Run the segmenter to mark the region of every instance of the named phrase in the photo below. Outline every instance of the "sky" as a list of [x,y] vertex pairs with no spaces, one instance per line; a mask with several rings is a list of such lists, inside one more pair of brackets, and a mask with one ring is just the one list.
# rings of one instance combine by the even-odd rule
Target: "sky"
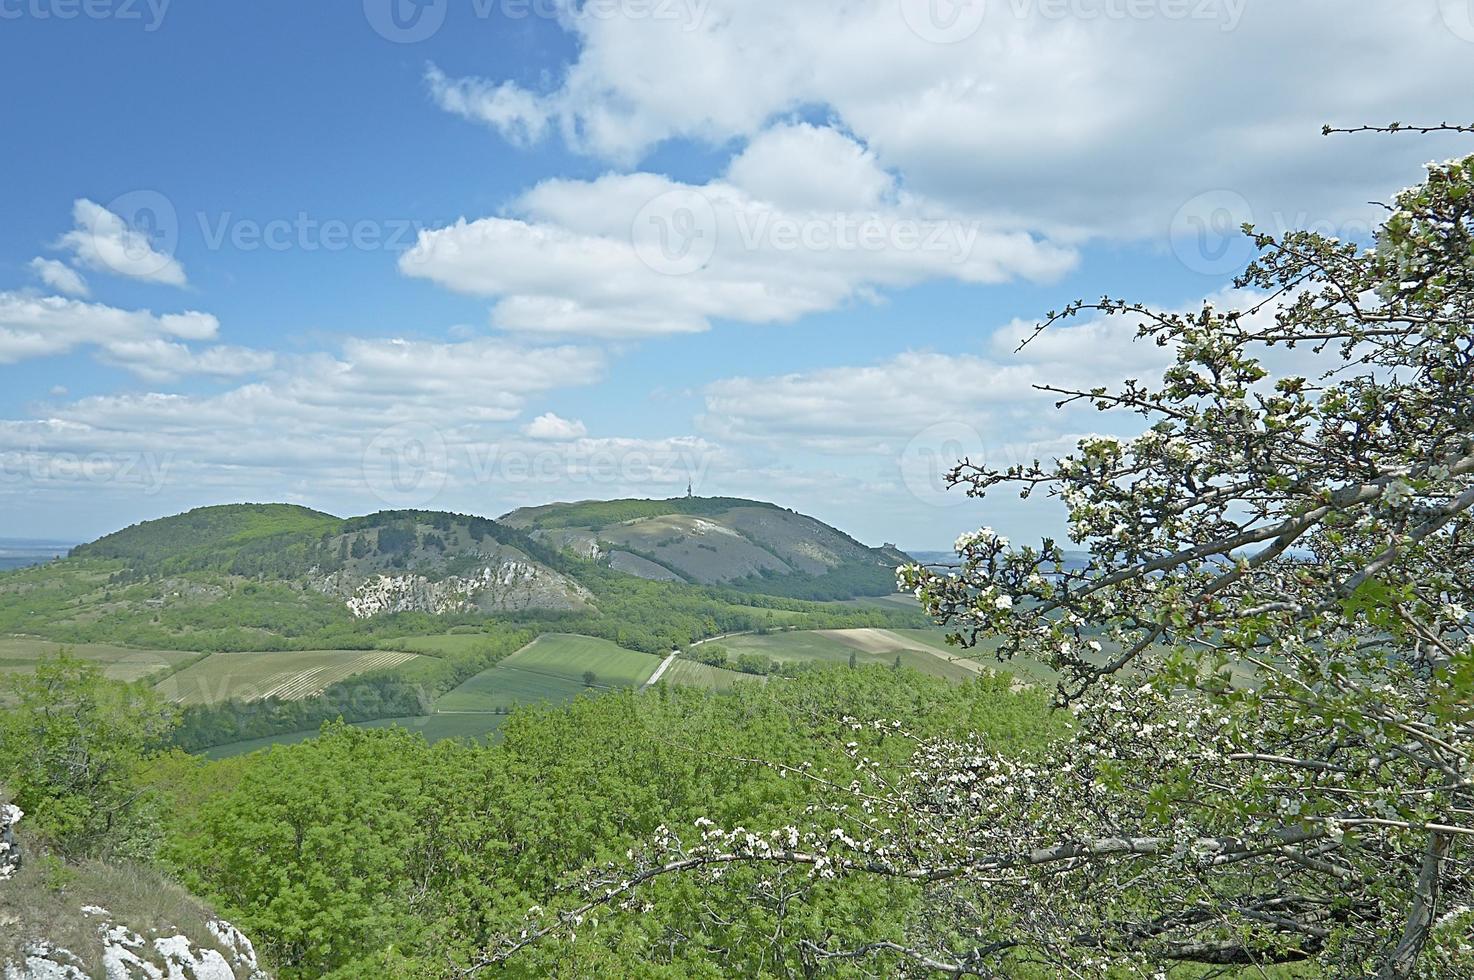
[[1132,342],[1132,322],[1080,320],[1015,350],[1046,312],[1106,294],[1174,310],[1242,300],[1231,282],[1251,257],[1240,223],[1369,241],[1382,203],[1421,178],[1423,164],[1474,150],[1456,137],[1321,136],[1322,124],[1474,121],[1474,0],[365,0],[208,3],[162,0],[0,0],[0,468],[0,536],[79,540],[197,506],[246,501],[294,502],[346,516],[413,506],[492,516],[551,500],[722,494],[766,499],[827,520],[869,542],[932,550],[985,523],[1023,539],[1063,529],[1053,502],[948,492],[943,475],[957,457],[999,466],[1066,453],[1082,435],[1132,432],[1135,420],[1068,408],[1034,386],[1090,387],[1160,374],[1164,352]]

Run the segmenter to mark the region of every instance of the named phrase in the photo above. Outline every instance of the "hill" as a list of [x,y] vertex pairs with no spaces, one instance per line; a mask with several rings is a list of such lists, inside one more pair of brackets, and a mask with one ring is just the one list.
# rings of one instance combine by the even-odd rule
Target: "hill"
[[453,622],[499,616],[581,614],[595,611],[594,595],[571,574],[567,561],[520,532],[482,518],[431,512],[389,512],[348,520],[295,506],[250,504],[207,508],[134,526],[76,548],[63,560],[0,574],[0,633],[75,643],[106,643],[138,648],[206,651],[371,649],[384,621],[417,615]]
[[[529,555],[527,537],[483,518],[435,512],[398,511],[345,520],[298,506],[249,504],[206,508],[134,526],[73,550],[72,558],[120,562],[126,567],[110,581],[168,580],[170,576],[215,572],[235,577],[294,582],[306,591],[340,601],[355,619],[389,613],[494,613],[532,609],[579,610],[588,607],[591,596],[575,582]],[[152,600],[164,603],[189,596],[173,593]]]
[[[205,508],[136,525],[73,549],[67,559],[0,574],[0,643],[22,637],[71,644],[111,645],[158,652],[352,651],[373,649],[387,638],[438,633],[493,621],[600,636],[645,652],[661,652],[700,636],[763,625],[780,605],[812,617],[837,613],[794,603],[890,593],[900,553],[867,548],[834,528],[770,504],[736,499],[693,499],[562,504],[516,513],[501,521],[436,511],[394,511],[347,519],[290,504],[247,504]],[[174,660],[158,655],[151,661],[164,671]],[[18,663],[31,655],[19,649],[8,654]]]
[[909,558],[891,545],[873,549],[819,520],[768,503],[734,498],[684,498],[665,500],[631,500],[560,503],[515,511],[500,518],[501,523],[527,532],[531,538],[566,552],[607,563],[614,570],[653,580],[726,587],[756,593],[806,599],[834,600],[894,593],[894,569]]

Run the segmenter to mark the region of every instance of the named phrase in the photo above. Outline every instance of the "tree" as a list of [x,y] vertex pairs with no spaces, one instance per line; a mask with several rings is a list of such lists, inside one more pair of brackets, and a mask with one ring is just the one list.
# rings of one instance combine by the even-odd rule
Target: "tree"
[[595,672],[590,670],[584,672],[583,677],[583,682],[587,688],[592,688],[596,686],[597,676]]
[[[1007,485],[1057,496],[1068,507],[1072,538],[1091,547],[1088,567],[1069,572],[1056,542],[1017,549],[988,529],[961,537],[957,578],[912,568],[902,577],[966,644],[1001,635],[1003,656],[1038,655],[1064,674],[1059,700],[1082,713],[1082,742],[1101,754],[1076,760],[1074,783],[1081,792],[1107,785],[1121,803],[1147,803],[1146,818],[1134,820],[1116,806],[1092,813],[1080,809],[1052,835],[1028,835],[1018,842],[1085,866],[1080,883],[1106,913],[1027,923],[1013,941],[1122,949],[1135,958],[1250,962],[1313,959],[1334,972],[1412,976],[1434,931],[1436,912],[1467,900],[1472,882],[1453,857],[1459,840],[1474,835],[1469,698],[1474,669],[1468,608],[1474,569],[1474,249],[1470,238],[1474,158],[1431,168],[1426,184],[1402,194],[1369,252],[1310,233],[1253,236],[1261,254],[1236,285],[1252,294],[1246,307],[1184,316],[1117,301],[1072,305],[1044,326],[1089,312],[1140,319],[1140,336],[1175,350],[1176,360],[1156,390],[1130,381],[1121,390],[1059,391],[1062,400],[1140,414],[1151,427],[1138,439],[1088,439],[1066,460],[994,471],[964,462],[951,477],[978,498]],[[1131,916],[1107,895],[1130,877],[1151,902],[1151,914]],[[1319,376],[1297,375],[1289,352],[1304,345],[1320,355]],[[1201,914],[1223,922],[1205,933]]]
[[[905,932],[855,946],[804,941],[813,965],[899,959],[916,973],[1097,976],[1301,962],[1332,976],[1464,976],[1474,972],[1474,882],[1466,863],[1474,822],[1474,518],[1474,157],[1430,168],[1426,182],[1399,195],[1370,250],[1308,232],[1252,236],[1260,251],[1226,308],[1210,303],[1189,315],[1107,298],[1049,315],[1040,332],[1087,315],[1135,318],[1141,339],[1171,350],[1174,360],[1159,384],[1056,391],[1065,404],[1141,415],[1146,431],[1133,439],[1088,437],[1066,458],[995,470],[962,461],[951,480],[979,498],[1003,488],[1056,497],[1068,511],[1070,540],[1090,553],[1082,568],[1053,540],[1018,549],[989,528],[961,536],[955,569],[902,568],[900,577],[965,647],[1000,637],[999,658],[1037,657],[1061,674],[1057,703],[1075,718],[1075,734],[1043,760],[1010,760],[976,737],[917,738],[911,767],[899,780],[880,774],[855,738],[853,783],[815,782],[816,803],[774,837],[709,825],[693,843],[669,832],[624,868],[589,877],[588,903],[530,933],[531,940],[559,931],[608,904],[632,903],[648,882],[679,874],[710,880],[736,865],[805,869],[815,888],[834,878],[898,879],[925,887],[924,913]],[[755,902],[792,902],[777,886],[755,890]]]
[[848,658],[848,665],[851,670],[856,669],[858,665],[857,652],[851,651]]
[[27,813],[29,829],[67,857],[91,856],[120,846],[139,828],[135,825],[145,795],[139,783],[144,761],[161,743],[175,723],[175,712],[146,686],[121,684],[106,679],[97,666],[63,654],[40,661],[32,675],[17,675],[8,682],[11,709],[0,715],[0,780],[8,786],[16,804]]
[[414,913],[434,902],[450,862],[446,855],[455,843],[445,815],[456,813],[470,788],[465,767],[471,753],[453,744],[434,750],[419,736],[400,729],[364,731],[337,723],[325,726],[320,737],[289,752],[278,749],[241,761],[237,777],[221,792],[210,792],[192,819],[175,828],[165,857],[195,893],[208,896],[253,936],[284,976],[323,976],[387,942],[410,943],[423,926]]

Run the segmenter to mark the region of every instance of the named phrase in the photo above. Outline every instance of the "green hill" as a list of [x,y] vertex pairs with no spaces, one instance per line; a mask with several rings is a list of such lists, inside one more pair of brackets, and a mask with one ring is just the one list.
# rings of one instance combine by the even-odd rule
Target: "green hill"
[[75,644],[110,644],[139,649],[205,652],[367,649],[390,636],[436,633],[493,619],[597,635],[652,653],[722,630],[766,624],[774,615],[797,612],[799,600],[829,600],[890,593],[900,552],[869,548],[817,520],[765,503],[728,498],[682,498],[666,501],[619,501],[554,505],[513,513],[502,520],[430,511],[394,511],[347,519],[288,504],[246,504],[205,508],[131,527],[74,549],[68,559],[0,575],[0,634]]
[[162,570],[189,570],[195,567],[209,567],[223,556],[255,551],[266,552],[278,547],[308,541],[334,530],[343,523],[339,518],[303,507],[280,504],[244,504],[202,508],[180,515],[135,525],[74,549],[72,556],[124,560],[132,566],[146,566]]
[[891,546],[871,548],[819,520],[768,503],[734,498],[676,498],[668,500],[631,500],[561,503],[516,511],[501,518],[502,523],[526,530],[530,536],[561,550],[608,563],[610,568],[643,578],[708,586],[718,585],[756,593],[808,599],[834,600],[891,594],[895,590],[894,569],[908,557]]
[[[539,689],[580,692],[591,669],[596,689],[626,685],[625,666],[638,663],[641,681],[674,649],[706,637],[770,630],[922,626],[926,621],[917,609],[886,610],[812,600],[890,591],[899,554],[867,548],[835,529],[772,505],[739,500],[618,502],[541,508],[542,520],[571,527],[539,528],[525,513],[502,521],[441,512],[397,511],[347,519],[287,505],[244,505],[208,508],[135,526],[82,546],[58,562],[0,574],[0,674],[30,672],[42,652],[66,645],[121,679],[145,681],[186,706],[178,743],[191,750],[308,730],[336,717],[363,723],[422,715],[432,702],[544,635],[563,634],[563,643],[626,651],[627,665],[579,663],[571,675],[548,678],[544,665],[517,662],[497,675],[509,703],[532,703]],[[591,531],[594,522],[641,514]]]

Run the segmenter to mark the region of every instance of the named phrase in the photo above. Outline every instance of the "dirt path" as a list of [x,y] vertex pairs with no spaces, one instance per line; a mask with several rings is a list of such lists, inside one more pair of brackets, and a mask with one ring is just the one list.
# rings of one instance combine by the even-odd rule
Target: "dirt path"
[[681,651],[677,650],[671,653],[661,664],[641,689],[645,690],[650,688],[660,681],[663,676],[674,662],[679,658]]

